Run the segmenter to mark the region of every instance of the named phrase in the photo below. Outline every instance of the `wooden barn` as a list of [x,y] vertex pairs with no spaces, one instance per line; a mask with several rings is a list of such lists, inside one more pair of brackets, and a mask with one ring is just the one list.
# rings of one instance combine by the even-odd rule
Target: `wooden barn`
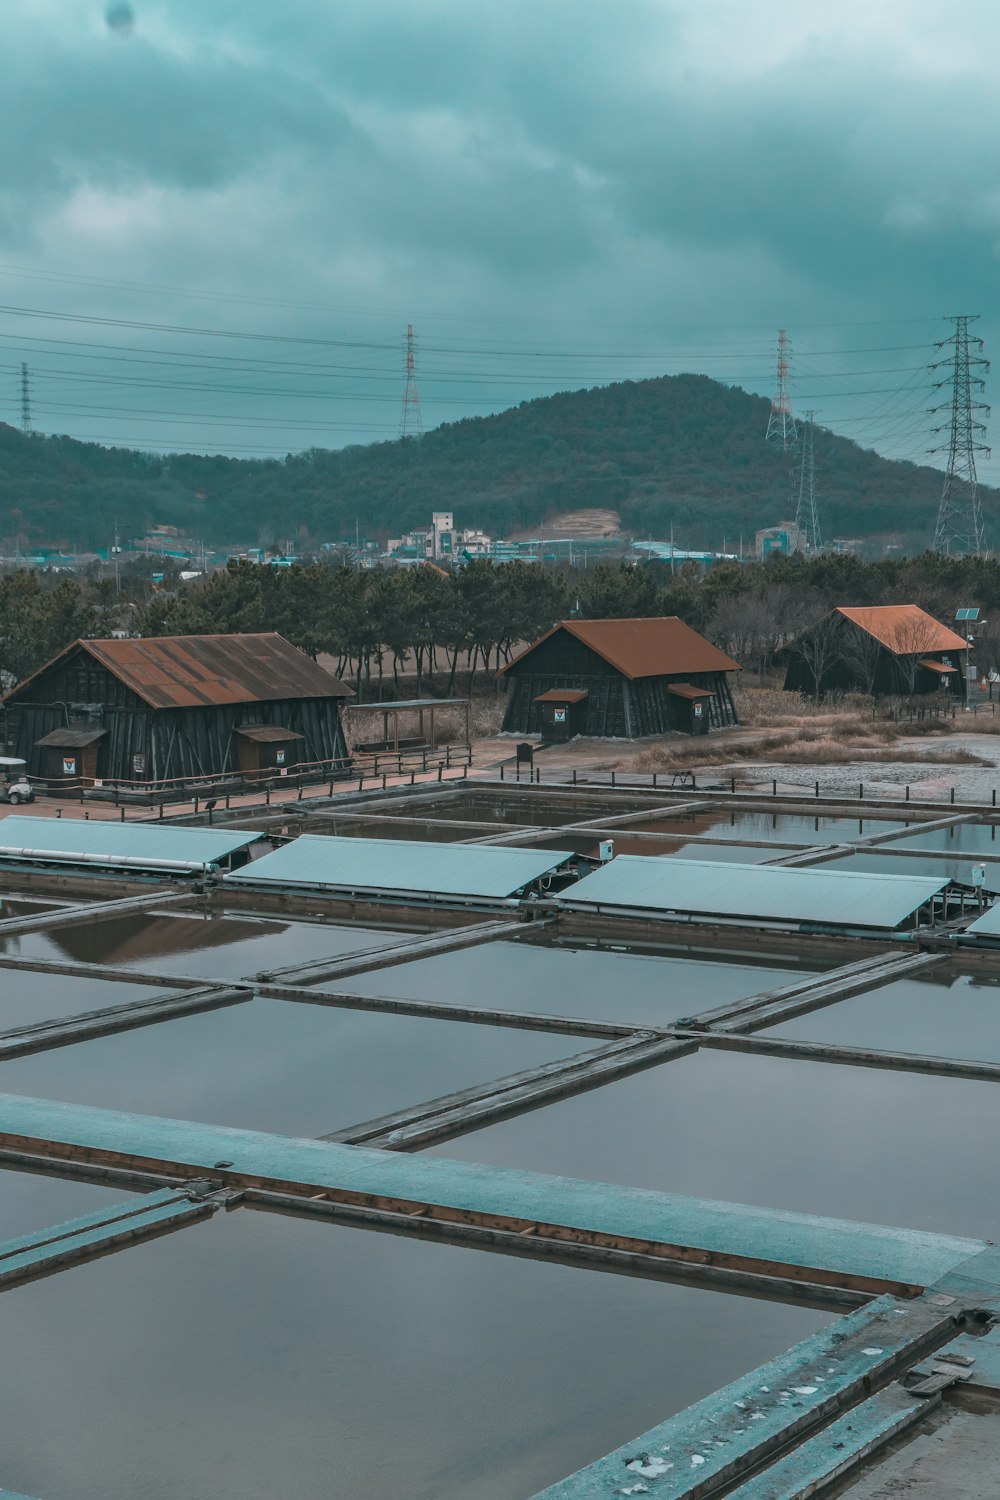
[[836,608],[784,649],[787,665],[784,689],[812,695],[841,691],[858,691],[872,696],[942,694],[965,697],[968,641],[915,604]]
[[676,731],[695,734],[738,723],[727,674],[739,670],[737,664],[677,617],[575,620],[560,622],[503,668],[509,693],[502,730],[560,741],[577,735],[630,739]]
[[231,771],[276,775],[297,765],[347,756],[339,709],[351,690],[276,633],[77,641],[7,694],[4,700],[9,750],[27,760],[30,774],[48,779],[51,785],[91,778],[157,781]]

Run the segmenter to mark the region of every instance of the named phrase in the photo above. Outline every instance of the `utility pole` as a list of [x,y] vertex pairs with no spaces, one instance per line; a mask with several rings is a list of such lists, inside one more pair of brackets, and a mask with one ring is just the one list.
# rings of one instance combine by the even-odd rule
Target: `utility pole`
[[933,543],[934,550],[943,554],[979,554],[984,550],[985,536],[979,499],[975,456],[977,452],[990,453],[990,448],[978,439],[986,436],[986,425],[977,415],[989,416],[990,406],[974,397],[985,390],[984,376],[990,369],[989,361],[982,356],[983,340],[969,335],[969,325],[979,315],[962,315],[949,318],[955,326],[954,334],[936,344],[938,350],[950,348],[950,354],[930,366],[931,370],[950,369],[950,375],[934,383],[937,391],[951,385],[951,399],[929,410],[929,414],[950,413],[950,421],[932,430],[935,434],[949,433],[948,441],[928,450],[932,454],[947,452],[948,459]]
[[26,436],[30,436],[33,431],[31,412],[29,370],[26,362],[22,362],[20,368],[20,393],[21,415],[21,430]]
[[795,524],[806,536],[808,546],[814,553],[821,550],[822,542],[815,489],[814,420],[815,410],[805,411],[797,507],[795,515]]
[[781,329],[778,336],[776,382],[774,395],[771,404],[765,441],[779,445],[785,452],[798,450],[798,436],[792,411],[789,384],[790,348],[786,330]]
[[399,431],[400,438],[407,437],[420,438],[423,434],[422,414],[415,370],[415,344],[412,324],[408,324],[406,340],[406,377],[401,412]]

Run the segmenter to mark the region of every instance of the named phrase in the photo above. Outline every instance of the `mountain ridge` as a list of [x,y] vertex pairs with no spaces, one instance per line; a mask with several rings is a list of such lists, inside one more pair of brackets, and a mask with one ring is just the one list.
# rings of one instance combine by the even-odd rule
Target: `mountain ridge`
[[[496,537],[544,526],[546,520],[571,509],[617,510],[624,530],[640,537],[674,535],[679,545],[718,548],[790,517],[798,485],[794,457],[764,443],[769,401],[702,375],[680,375],[625,382],[537,398],[491,416],[461,419],[414,439],[292,454],[283,460],[149,453],[54,436],[27,435],[0,423],[0,538],[30,545],[104,546],[117,524],[124,535],[140,536],[152,524],[172,524],[213,545],[251,544],[266,535],[294,539],[297,547],[354,535],[356,529],[381,539],[428,523],[432,509],[453,510],[459,527],[480,527]],[[882,539],[919,553],[930,541],[942,483],[940,470],[883,457],[819,426],[815,430],[817,487],[823,535]],[[981,491],[988,513],[1000,494],[984,486]]]

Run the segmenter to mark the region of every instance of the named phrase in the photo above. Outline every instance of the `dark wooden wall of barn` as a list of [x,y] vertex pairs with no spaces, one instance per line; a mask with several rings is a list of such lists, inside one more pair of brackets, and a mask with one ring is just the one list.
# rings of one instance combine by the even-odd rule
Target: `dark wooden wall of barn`
[[[347,752],[340,719],[339,699],[305,699],[154,710],[82,651],[52,672],[41,675],[8,710],[8,734],[33,775],[44,776],[43,753],[35,742],[52,730],[83,722],[105,729],[98,753],[98,777],[159,780],[239,769],[236,728],[247,725],[276,724],[304,736],[296,745],[296,759],[307,762],[345,757]],[[144,756],[145,770],[141,778],[133,775],[134,756]]]
[[689,705],[666,692],[669,683],[685,682],[712,692],[709,702],[710,727],[715,728],[738,722],[725,673],[669,674],[630,680],[570,634],[555,633],[507,671],[508,697],[502,728],[505,733],[543,734],[542,706],[534,700],[549,689],[583,688],[589,695],[581,706],[581,733],[588,737],[632,739],[687,728]]
[[[946,678],[948,688],[942,689],[942,675],[926,668],[917,668],[913,674],[886,647],[880,652],[873,682],[873,696],[878,697],[934,694],[943,697],[946,693],[961,700],[966,694],[965,667],[965,652],[919,651],[920,658],[952,665],[958,669]],[[838,655],[823,672],[820,687],[821,696],[831,693],[867,691],[867,686],[849,660]],[[813,696],[816,690],[813,668],[802,656],[790,654],[783,689]]]

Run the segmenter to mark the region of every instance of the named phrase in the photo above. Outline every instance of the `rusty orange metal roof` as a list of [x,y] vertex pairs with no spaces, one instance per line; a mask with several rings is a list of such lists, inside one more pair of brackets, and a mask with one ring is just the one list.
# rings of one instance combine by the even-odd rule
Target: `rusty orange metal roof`
[[574,636],[625,676],[631,679],[655,676],[742,670],[735,662],[677,617],[641,617],[621,619],[573,620],[561,622],[516,656],[500,672],[507,671],[561,629]]
[[838,607],[835,611],[874,638],[895,655],[922,655],[930,651],[951,652],[968,650],[968,642],[915,604],[863,607]]
[[275,632],[271,633],[160,637],[134,639],[78,640],[6,695],[5,701],[15,700],[27,686],[79,649],[88,654],[154,709],[194,707],[303,698],[352,697],[352,690]]
[[577,703],[589,698],[589,689],[551,689],[536,696],[534,701],[541,702]]

